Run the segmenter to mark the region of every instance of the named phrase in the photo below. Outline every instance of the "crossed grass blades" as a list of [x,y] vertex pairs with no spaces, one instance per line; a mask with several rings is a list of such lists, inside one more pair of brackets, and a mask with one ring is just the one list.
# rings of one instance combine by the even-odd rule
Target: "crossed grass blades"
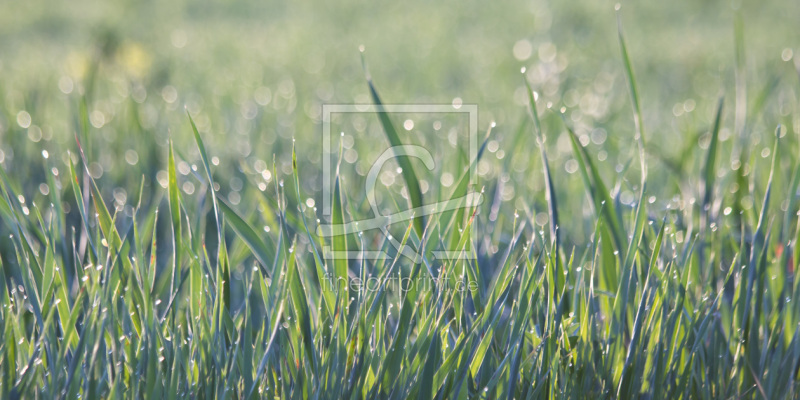
[[[486,210],[472,209],[411,220],[400,243],[425,255],[441,242],[475,253],[488,242],[503,248],[493,256],[476,253],[475,260],[445,261],[426,258],[413,265],[399,255],[373,261],[324,259],[311,212],[303,206],[297,159],[293,148],[293,175],[286,181],[275,179],[267,191],[255,195],[258,215],[241,213],[214,192],[214,172],[200,134],[188,117],[202,166],[193,172],[206,184],[194,201],[181,196],[173,146],[168,154],[168,184],[165,192],[171,238],[158,236],[158,201],[141,203],[127,223],[107,207],[100,188],[88,172],[89,161],[81,145],[90,145],[85,122],[62,187],[49,175],[49,209],[25,202],[19,183],[2,170],[0,212],[11,249],[2,256],[0,301],[1,365],[0,398],[399,398],[693,398],[797,398],[800,361],[800,313],[794,263],[798,260],[796,203],[800,166],[795,156],[787,172],[779,161],[782,128],[776,129],[769,166],[749,161],[747,136],[741,127],[736,149],[747,164],[733,171],[733,178],[717,180],[723,101],[719,102],[699,177],[702,200],[688,211],[648,208],[647,149],[636,83],[620,28],[622,56],[631,96],[639,171],[638,200],[625,207],[594,164],[595,157],[558,112],[538,113],[536,95],[527,83],[530,119],[519,131],[514,143],[539,147],[549,222],[547,230],[536,230],[529,209],[502,225],[483,216]],[[587,248],[565,248],[560,231],[556,173],[551,171],[544,142],[561,132],[569,137],[585,190],[569,194],[588,197],[593,208],[594,234]],[[384,285],[371,292],[329,286],[327,278],[438,277],[434,290],[400,292]],[[337,172],[333,201],[334,224],[358,212]],[[402,169],[411,208],[423,204],[418,179],[410,163]],[[363,249],[362,238],[334,237],[333,250]],[[380,121],[391,144],[401,143],[390,117],[380,113]],[[748,211],[737,208],[744,194],[761,199],[761,206]],[[64,207],[70,205],[81,214],[78,226],[68,228]],[[455,186],[451,198],[461,198],[469,189],[463,176]],[[446,290],[458,281],[478,283],[468,291]],[[721,203],[734,205],[736,213],[719,213]],[[76,111],[78,121],[86,121],[86,103]],[[376,87],[368,80],[374,103],[381,104]],[[503,243],[490,233],[496,229],[506,233]],[[159,251],[167,253],[168,263],[157,264]],[[233,287],[232,274],[241,274],[241,285]],[[779,178],[789,189],[773,184]]]

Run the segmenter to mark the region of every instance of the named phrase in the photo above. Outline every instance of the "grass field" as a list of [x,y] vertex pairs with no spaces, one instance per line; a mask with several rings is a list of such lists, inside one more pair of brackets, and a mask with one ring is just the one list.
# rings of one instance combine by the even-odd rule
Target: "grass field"
[[[798,281],[800,185],[800,3],[786,2],[623,3],[581,1],[565,4],[499,1],[490,8],[473,1],[311,4],[240,1],[45,4],[39,0],[0,5],[0,184],[0,399],[67,398],[500,398],[791,399],[800,398],[800,285]],[[325,118],[329,105],[347,105],[349,111]],[[387,225],[380,216],[414,210]]]

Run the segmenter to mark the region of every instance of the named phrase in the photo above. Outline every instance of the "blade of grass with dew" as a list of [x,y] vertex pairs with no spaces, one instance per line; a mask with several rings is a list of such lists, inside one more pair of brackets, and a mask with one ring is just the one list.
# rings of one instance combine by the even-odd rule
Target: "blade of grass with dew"
[[206,148],[191,115],[187,110],[187,116],[189,119],[196,145],[200,153],[203,166],[210,189],[215,219],[218,243],[221,240],[222,234],[219,213],[215,189],[210,167],[209,160]]
[[178,187],[173,147],[171,139],[169,144],[168,167],[168,182],[169,204],[172,228],[173,257],[170,288],[170,298],[176,289],[176,281],[180,274],[182,250],[182,231],[180,211],[180,193]]
[[[313,340],[313,336],[311,324],[311,318],[305,294],[305,289],[300,277],[299,271],[299,267],[296,261],[296,257],[297,251],[292,251],[289,257],[287,268],[289,271],[288,284],[292,301],[295,317],[298,328],[302,333],[303,343],[305,347],[304,352],[310,362],[313,374],[317,374],[317,365],[316,352]],[[296,242],[293,242],[292,248],[296,248]]]
[[[405,344],[408,338],[411,317],[414,308],[412,304],[405,300],[399,311],[400,315],[391,342],[375,376],[375,382],[370,391],[373,395],[384,392],[388,393],[388,390],[391,386],[392,379],[395,379],[400,370],[403,359],[402,356],[405,351]],[[368,315],[367,324],[370,324],[372,319],[369,315],[377,316],[377,307],[386,294],[385,289],[385,283],[383,283],[378,294],[375,299]],[[411,222],[405,233],[401,243],[404,245],[407,241],[413,227],[413,222]],[[396,264],[397,257],[395,261],[390,269],[386,271],[386,276],[390,276],[391,272]]]
[[115,268],[115,263],[106,266],[105,273],[108,274],[107,281],[107,287],[111,288],[116,291],[121,287],[125,287],[127,283],[125,278],[128,272],[133,268],[129,258],[130,244],[126,237],[124,241],[120,236],[115,224],[115,217],[112,217],[106,206],[99,189],[94,179],[89,173],[89,163],[85,155],[80,140],[77,143],[80,157],[84,167],[84,172],[89,179],[89,183],[91,187],[91,196],[95,205],[96,217],[109,250],[109,256],[115,260],[121,260],[121,266]]
[[[336,300],[335,293],[327,288],[325,279],[328,275],[325,269],[325,264],[322,257],[318,251],[317,246],[306,221],[305,215],[301,210],[300,214],[306,235],[312,249],[316,271],[316,278],[321,291],[328,314],[332,315],[336,307]],[[295,189],[298,202],[301,199],[299,173],[297,166],[297,160],[294,142],[292,148],[292,165]]]
[[[331,237],[332,260],[335,283],[335,292],[339,299],[346,304],[349,300],[349,263],[346,257],[348,249],[347,239],[344,233]],[[343,153],[342,145],[340,143],[339,155],[336,168],[334,187],[331,212],[331,221],[334,226],[344,226],[344,209],[342,200],[343,196],[342,192],[340,170]]]
[[433,387],[433,379],[435,371],[435,367],[439,360],[440,352],[440,340],[438,335],[433,335],[431,343],[427,351],[426,357],[427,359],[423,369],[418,399],[427,400],[433,399],[436,393],[437,389]]
[[[362,63],[372,99],[375,104],[375,109],[387,138],[392,147],[397,147],[404,145],[390,118],[373,83],[371,76],[367,70],[362,51]],[[423,196],[420,186],[419,180],[408,157],[397,157],[396,161],[399,166],[407,188],[409,201],[411,209],[418,209],[423,206]],[[414,218],[414,226],[418,236],[422,237],[425,225],[424,217],[420,215]]]
[[551,255],[555,270],[555,292],[560,293],[560,288],[564,288],[565,282],[559,252],[558,211],[557,203],[545,147],[545,142],[536,105],[536,96],[531,87],[527,79],[523,77],[524,82],[527,90],[529,107],[529,112],[532,118],[537,144],[540,150],[544,178],[545,192],[548,205],[550,234],[551,246],[552,246]]
[[[744,301],[744,303],[739,305],[739,325],[742,326],[740,340],[744,349],[743,362],[753,364],[757,359],[757,333],[753,333],[759,329],[753,327],[761,318],[762,310],[754,307],[751,311],[754,293],[759,292],[756,296],[756,303],[759,303],[760,293],[764,289],[759,287],[760,279],[758,279],[766,267],[764,259],[766,255],[765,236],[767,212],[769,204],[775,167],[776,154],[780,137],[778,133],[773,150],[773,157],[761,210],[751,248],[746,281],[740,284],[739,302]],[[740,390],[751,387],[755,384],[754,378],[749,374],[744,374],[744,378],[741,383]],[[775,132],[780,132],[780,124]]]
[[711,203],[713,194],[716,171],[716,162],[719,140],[719,133],[724,102],[724,97],[720,97],[715,115],[713,127],[711,133],[711,137],[705,162],[703,169],[704,187],[704,193],[701,211],[703,216],[702,219],[708,221],[708,209]]
[[[447,208],[456,204],[460,206],[453,210],[447,210],[440,212],[434,222],[441,229],[453,232],[450,236],[450,249],[458,249],[457,245],[466,231],[462,229],[460,233],[457,224],[463,223],[464,212],[467,205],[460,202],[462,198],[466,198],[468,195],[469,186],[471,182],[472,172],[476,170],[478,163],[482,158],[495,124],[490,124],[485,135],[481,145],[478,150],[475,159],[470,161],[468,167],[461,176],[447,203]],[[439,239],[431,235],[430,242]],[[484,196],[481,192],[480,196]]]
[[571,127],[561,115],[568,133],[575,158],[579,165],[579,169],[589,195],[593,202],[595,212],[602,220],[607,228],[603,230],[613,241],[618,253],[623,254],[627,248],[625,238],[626,236],[622,227],[622,222],[616,211],[608,191],[601,177],[588,152],[580,143],[577,136]]
[[[716,172],[716,163],[719,141],[719,133],[723,109],[724,97],[720,97],[716,112],[707,154],[703,168],[703,181],[704,185],[703,196],[700,212],[700,232],[704,236],[699,253],[701,266],[705,264],[705,240],[705,232],[710,222],[710,215],[711,210]],[[714,270],[712,267],[711,271],[712,275]]]
[[273,263],[268,262],[269,258],[269,250],[254,229],[231,208],[224,201],[220,201],[218,205],[228,224],[244,242],[253,253],[255,257],[264,268],[265,272],[268,272],[267,268]]
[[639,153],[641,165],[641,183],[644,184],[647,173],[645,162],[645,141],[643,121],[636,82],[634,76],[632,65],[630,60],[624,38],[619,5],[616,6],[617,18],[618,38],[619,42],[630,95],[633,108],[634,123],[636,132],[635,139],[639,147]]
[[654,278],[651,278],[651,274],[657,269],[656,263],[663,241],[666,221],[663,221],[654,245],[655,246],[651,255],[651,261],[645,278],[640,300],[635,319],[631,337],[623,367],[617,394],[618,398],[631,398],[634,394],[633,382],[638,380],[634,377],[637,366],[643,368],[640,361],[641,349],[638,344],[641,339],[644,321],[649,308],[648,300],[650,297],[650,287]]

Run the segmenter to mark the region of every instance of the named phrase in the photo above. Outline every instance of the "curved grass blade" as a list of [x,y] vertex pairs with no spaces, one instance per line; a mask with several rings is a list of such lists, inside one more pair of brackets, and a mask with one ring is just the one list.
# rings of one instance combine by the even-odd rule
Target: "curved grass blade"
[[245,243],[262,266],[269,278],[269,266],[273,264],[268,262],[269,258],[269,251],[266,245],[261,239],[253,228],[245,221],[231,208],[224,201],[220,201],[219,206],[227,222]]
[[187,109],[187,115],[189,119],[196,144],[201,155],[201,160],[204,167],[210,188],[209,192],[211,193],[218,238],[218,243],[222,240],[222,232],[219,214],[218,203],[215,191],[209,162],[207,152],[201,137],[191,115]]
[[536,106],[536,97],[527,79],[523,78],[527,90],[529,102],[529,111],[533,120],[534,130],[536,135],[542,161],[545,184],[545,192],[548,204],[550,234],[550,238],[552,247],[551,252],[552,261],[555,268],[555,287],[554,293],[557,295],[565,285],[564,276],[562,272],[562,265],[559,250],[558,213],[556,196],[552,181],[548,160],[545,148],[545,142]]
[[555,244],[556,254],[559,242],[558,233],[558,216],[557,203],[551,175],[548,160],[544,146],[544,138],[542,132],[539,118],[535,102],[535,95],[527,79],[523,79],[527,90],[529,102],[529,111],[533,120],[534,130],[537,138],[542,160],[546,195],[550,220],[550,227],[551,239]]
[[708,222],[708,218],[709,208],[712,201],[716,171],[716,162],[719,140],[718,140],[724,101],[724,97],[720,97],[718,104],[711,137],[703,171],[704,185],[704,193],[701,211],[701,227],[705,227]]
[[639,348],[639,342],[643,334],[643,324],[648,312],[647,307],[650,296],[651,276],[652,272],[657,269],[656,265],[662,244],[667,220],[663,220],[655,242],[655,246],[651,255],[651,262],[644,283],[639,304],[636,315],[632,334],[622,372],[617,394],[618,398],[632,398],[634,389],[632,386],[635,379],[632,379],[637,366],[637,361],[642,358],[642,348]]
[[[369,74],[364,66],[367,81],[379,120],[392,147],[404,145],[388,114],[380,98]],[[416,209],[423,206],[423,197],[418,178],[408,157],[397,157],[396,161],[402,170],[402,175],[405,181],[411,208]],[[423,216],[418,216],[414,218],[414,226],[418,236],[422,237],[424,232],[425,222]],[[362,63],[364,63],[363,54],[362,52]]]
[[[315,348],[313,340],[313,333],[311,327],[311,318],[307,300],[305,296],[305,289],[300,277],[299,270],[299,266],[296,260],[297,251],[290,252],[287,268],[289,273],[288,284],[292,301],[294,308],[296,320],[298,327],[302,333],[303,345],[306,347],[304,352],[310,361],[312,369],[316,376],[317,362],[317,351]],[[296,243],[292,243],[292,248],[296,247]]]
[[436,365],[439,361],[440,349],[441,345],[439,335],[434,332],[431,342],[426,355],[427,359],[424,366],[422,373],[419,395],[419,399],[426,400],[432,399],[436,393],[437,388],[433,388],[433,380]]
[[[336,235],[331,238],[332,250],[331,256],[333,265],[334,278],[335,280],[333,290],[338,296],[346,302],[350,298],[349,293],[348,270],[349,268],[347,256],[347,239],[345,234]],[[342,157],[342,146],[340,145],[339,155],[336,170],[332,206],[331,210],[332,214],[331,219],[333,226],[344,226],[344,211],[342,199],[340,169]]]
[[561,113],[562,120],[567,130],[575,157],[579,165],[580,172],[590,196],[593,200],[595,212],[601,217],[608,226],[617,248],[621,255],[627,249],[625,238],[626,236],[622,227],[622,222],[617,213],[609,193],[601,177],[588,152],[580,143],[577,136],[562,114]]
[[644,183],[647,173],[645,161],[645,143],[643,121],[637,88],[632,67],[625,42],[622,30],[622,26],[619,8],[617,8],[618,35],[624,66],[629,88],[630,95],[633,107],[635,131],[636,130],[635,138],[639,147],[639,153],[641,165],[641,182]]
[[[327,311],[329,315],[333,315],[336,305],[335,293],[325,286],[329,285],[325,281],[326,274],[324,262],[318,250],[316,242],[313,238],[310,230],[308,226],[304,212],[300,210],[301,219],[309,242],[311,246],[316,270],[316,278],[321,289],[322,294]],[[301,199],[299,175],[297,164],[295,148],[293,143],[292,152],[292,164],[294,181],[297,199]]]
[[180,195],[177,183],[176,171],[172,141],[170,140],[169,146],[168,165],[168,182],[169,202],[172,228],[173,250],[173,259],[170,292],[170,297],[175,291],[175,286],[181,265],[181,250],[182,244],[180,208]]
[[[70,179],[78,210],[83,223],[84,229],[88,229],[90,225],[89,222],[83,195],[77,175],[71,161],[68,164],[70,172]],[[87,232],[86,235],[87,241],[92,251],[93,258],[96,259],[100,256],[91,234]],[[68,157],[71,157],[71,153],[68,151]]]

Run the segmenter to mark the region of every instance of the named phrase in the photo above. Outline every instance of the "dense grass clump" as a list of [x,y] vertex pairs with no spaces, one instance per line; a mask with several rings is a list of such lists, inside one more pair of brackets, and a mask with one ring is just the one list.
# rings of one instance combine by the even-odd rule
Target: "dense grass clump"
[[[153,166],[132,184],[120,159],[112,176],[102,177],[103,157],[135,158],[103,141],[90,110],[92,92],[72,99],[73,147],[39,159],[28,144],[19,144],[13,165],[3,164],[0,203],[0,305],[0,398],[510,398],[522,399],[589,398],[797,398],[800,392],[800,284],[797,279],[800,166],[796,119],[766,110],[775,85],[769,85],[755,102],[748,103],[740,78],[734,85],[736,107],[725,107],[726,97],[710,101],[712,113],[688,140],[673,144],[684,151],[673,157],[655,133],[647,132],[631,60],[620,32],[622,72],[633,113],[606,149],[566,106],[538,97],[523,74],[527,113],[516,128],[487,124],[476,159],[463,159],[464,149],[440,151],[440,166],[486,171],[470,186],[466,172],[447,183],[405,159],[395,181],[379,187],[381,207],[422,207],[427,200],[457,201],[467,194],[483,194],[483,203],[407,220],[387,233],[367,231],[326,238],[319,225],[374,217],[362,190],[364,174],[335,169],[331,221],[320,221],[316,205],[322,202],[311,149],[278,137],[273,163],[219,160],[190,115],[181,127],[183,146],[151,146],[152,155],[135,155]],[[368,124],[393,145],[428,140],[404,133],[390,114],[381,114]],[[526,190],[507,173],[520,164],[523,178],[538,182],[525,198],[507,199],[508,189]],[[326,248],[338,251],[386,250],[385,257],[330,258]],[[547,157],[555,142],[565,143],[568,176]],[[20,163],[30,163],[44,181],[33,184],[17,173]],[[342,138],[337,155],[341,166],[348,150],[360,149],[362,158],[374,155]],[[119,114],[117,130],[139,132],[138,120]],[[432,257],[433,251],[444,245],[466,256],[451,260]],[[29,130],[31,114],[5,112]],[[369,79],[370,100],[381,108],[381,97]],[[620,161],[613,173],[602,163],[610,154]],[[149,112],[137,102],[129,103],[131,116]],[[755,125],[775,131],[752,140]],[[396,282],[428,282],[404,287]]]

